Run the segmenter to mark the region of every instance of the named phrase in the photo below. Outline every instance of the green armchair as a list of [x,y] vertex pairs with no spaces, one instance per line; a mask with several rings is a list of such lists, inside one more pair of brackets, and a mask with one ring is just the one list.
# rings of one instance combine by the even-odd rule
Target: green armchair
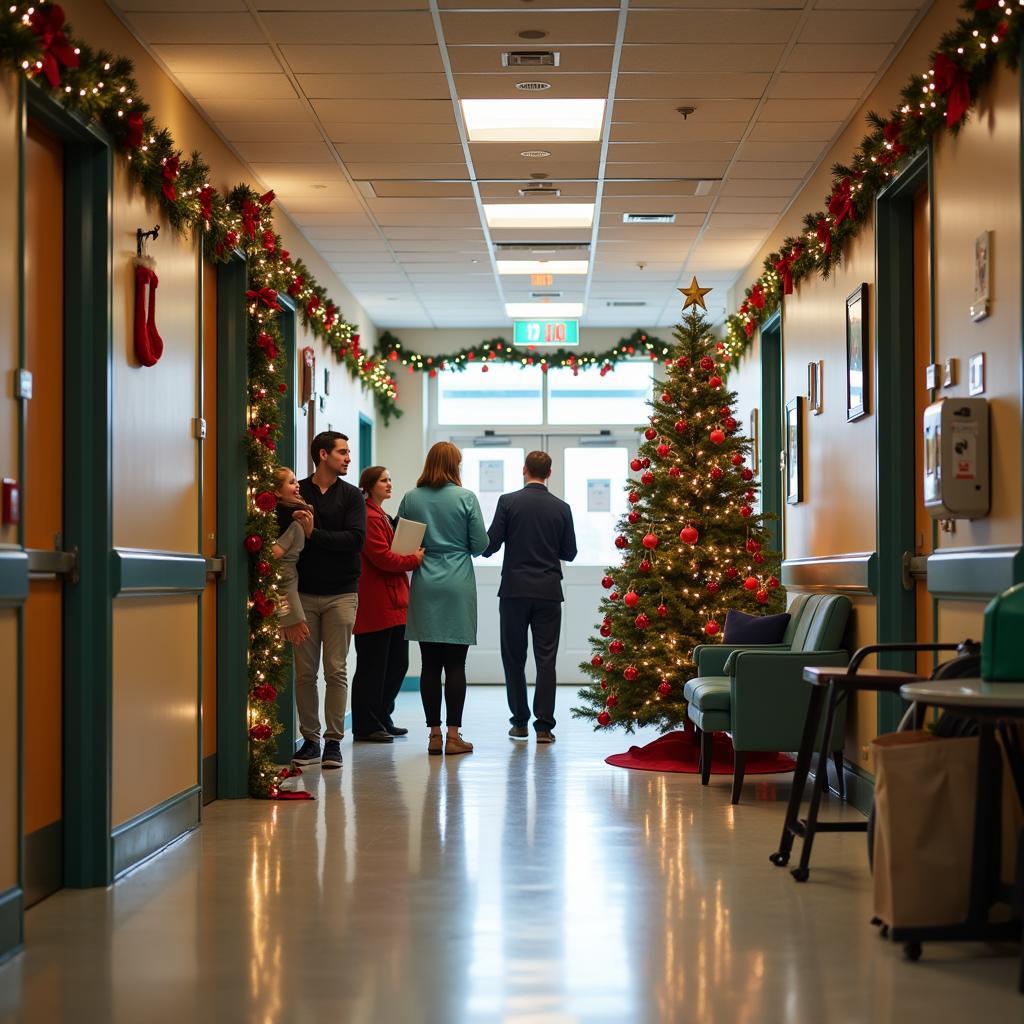
[[[791,619],[781,644],[752,646],[698,645],[693,652],[698,674],[683,687],[688,716],[697,728],[701,744],[701,783],[707,786],[711,774],[711,735],[718,730],[730,734],[735,752],[731,803],[739,803],[747,754],[756,751],[786,751],[799,749],[810,693],[808,684],[802,680],[805,666],[846,666],[850,656],[842,645],[852,605],[847,597],[834,594],[797,595],[789,608]],[[845,733],[845,702],[837,710],[833,733],[834,757],[842,796],[842,750]]]

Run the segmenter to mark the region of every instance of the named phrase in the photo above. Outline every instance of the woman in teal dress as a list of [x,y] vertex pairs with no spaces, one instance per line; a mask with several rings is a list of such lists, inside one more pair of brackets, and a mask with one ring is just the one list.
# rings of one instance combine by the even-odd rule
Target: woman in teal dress
[[[426,524],[423,561],[412,577],[406,631],[407,639],[419,641],[422,663],[420,682],[421,697],[430,734],[427,752],[433,754],[459,754],[472,752],[474,746],[460,735],[466,692],[466,659],[469,645],[476,643],[477,613],[476,586],[472,557],[483,553],[489,541],[477,495],[461,486],[461,451],[450,442],[439,442],[431,447],[416,488],[405,495],[397,512],[400,517]],[[442,675],[447,731],[442,743],[441,719]]]

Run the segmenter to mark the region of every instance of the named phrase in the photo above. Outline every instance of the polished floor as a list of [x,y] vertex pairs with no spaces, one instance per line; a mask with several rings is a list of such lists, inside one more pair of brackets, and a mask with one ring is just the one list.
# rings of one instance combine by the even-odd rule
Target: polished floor
[[973,945],[926,947],[923,961],[911,965],[870,926],[870,887],[862,835],[821,837],[811,881],[802,887],[767,861],[777,841],[788,785],[784,777],[763,776],[747,783],[742,804],[732,808],[725,776],[703,789],[696,777],[626,771],[604,765],[602,757],[629,744],[620,734],[597,734],[567,716],[574,692],[560,689],[558,742],[550,748],[508,740],[503,691],[489,687],[470,690],[465,729],[478,751],[460,759],[427,758],[417,695],[403,694],[398,720],[412,728],[411,736],[390,746],[344,744],[344,769],[303,776],[316,802],[217,802],[206,809],[203,827],[107,890],[63,891],[28,913],[26,952],[0,969],[0,1020],[102,1022],[274,1022],[368,1024],[637,1022],[745,1024],[918,1021],[1015,1020],[1024,1017],[1024,998],[1016,994],[1017,951]]

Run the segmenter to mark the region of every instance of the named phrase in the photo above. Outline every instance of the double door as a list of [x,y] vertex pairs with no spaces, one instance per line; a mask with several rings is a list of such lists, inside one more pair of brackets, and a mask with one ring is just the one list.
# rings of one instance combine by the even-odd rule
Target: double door
[[[526,434],[489,432],[476,435],[453,435],[449,437],[463,452],[462,483],[478,495],[487,525],[492,521],[500,494],[521,488],[524,457],[534,449],[550,453],[553,465],[548,489],[571,505],[578,547],[577,559],[563,565],[563,589],[565,600],[557,664],[558,683],[578,685],[585,679],[578,666],[581,661],[590,657],[588,639],[596,627],[598,604],[603,593],[600,582],[608,566],[618,561],[620,553],[614,544],[618,519],[627,511],[625,484],[629,474],[629,461],[637,443],[633,434]],[[478,643],[470,649],[467,665],[469,679],[475,683],[502,683],[497,593],[504,550],[489,559],[474,559],[478,602]],[[527,676],[532,683],[532,653]]]

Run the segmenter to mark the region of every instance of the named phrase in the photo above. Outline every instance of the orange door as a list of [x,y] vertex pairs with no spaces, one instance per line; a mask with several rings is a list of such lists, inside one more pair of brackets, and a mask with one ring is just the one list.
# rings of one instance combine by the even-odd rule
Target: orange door
[[[27,404],[23,509],[25,548],[49,550],[62,547],[63,513],[63,144],[29,121],[25,151],[25,365],[33,376],[33,397]],[[26,905],[31,905],[63,886],[62,784],[63,758],[63,583],[59,578],[32,578],[23,616],[23,648],[24,710],[23,733],[24,880]]]
[[[203,261],[203,381],[201,413],[206,422],[206,436],[202,443],[202,523],[201,552],[207,559],[217,555],[217,418],[216,413],[217,391],[217,273],[215,265]],[[202,620],[202,781],[204,803],[216,798],[217,704],[217,582],[214,576],[208,575],[201,606]]]

